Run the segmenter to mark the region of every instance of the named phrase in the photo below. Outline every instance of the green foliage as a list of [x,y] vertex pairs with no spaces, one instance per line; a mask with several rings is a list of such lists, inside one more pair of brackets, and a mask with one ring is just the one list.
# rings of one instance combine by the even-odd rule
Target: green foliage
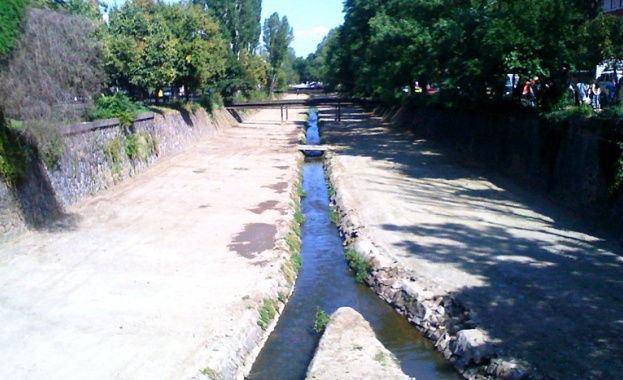
[[335,206],[331,205],[329,211],[329,217],[332,224],[337,225],[338,225],[339,221],[339,214]]
[[53,170],[58,170],[60,167],[60,161],[65,154],[66,150],[66,147],[61,136],[56,128],[40,128],[34,129],[37,139],[37,144],[40,158],[42,159],[48,169]]
[[357,282],[362,283],[371,271],[372,267],[351,245],[345,250],[345,255],[348,263],[352,270],[354,271]]
[[210,113],[223,107],[224,103],[222,96],[218,93],[214,92],[207,92],[202,95],[199,101],[199,104]]
[[181,3],[170,5],[160,3],[158,9],[162,14],[171,30],[172,34],[177,41],[175,64],[177,75],[174,81],[175,86],[180,87],[184,86],[187,96],[196,93],[206,85],[224,74],[228,47],[226,40],[220,35],[219,26],[201,6],[190,3]]
[[160,90],[172,84],[178,73],[177,61],[178,53],[178,40],[174,37],[162,12],[163,5],[133,1],[128,1],[120,8],[115,8],[110,12],[107,38],[108,58],[106,65],[106,69],[110,77],[116,85],[126,88],[133,86],[139,89],[139,93],[144,93],[148,90],[156,93]]
[[315,330],[318,334],[319,333],[323,332],[328,324],[330,317],[325,311],[319,308],[317,308],[315,316],[314,327],[314,332]]
[[121,175],[121,169],[122,155],[124,151],[124,146],[123,137],[118,136],[110,141],[108,143],[104,149],[104,153],[108,156],[111,161],[111,168],[113,176],[117,181]]
[[25,176],[29,163],[34,154],[34,150],[29,142],[17,131],[11,128],[10,124],[6,122],[0,110],[0,175],[4,180],[8,187],[15,187]]
[[111,96],[99,96],[96,103],[96,109],[91,114],[92,119],[98,119],[119,118],[121,127],[127,127],[133,124],[137,116],[142,112],[149,111],[145,107],[130,100],[126,95],[121,92],[117,92]]
[[[536,0],[516,1],[479,1],[469,0],[453,2],[451,6],[440,0],[345,0],[344,5],[345,17],[344,22],[325,44],[327,51],[323,53],[325,83],[338,84],[348,91],[358,94],[394,100],[401,96],[403,87],[414,90],[414,82],[418,81],[420,85],[439,84],[446,93],[475,104],[502,98],[507,73],[523,74],[521,80],[538,76],[541,85],[538,97],[539,107],[545,110],[554,109],[566,95],[571,75],[581,69],[592,69],[599,62],[608,57],[620,57],[622,19],[599,16],[599,1]],[[602,55],[602,46],[606,48]]]
[[261,4],[261,0],[193,0],[194,3],[202,6],[202,8],[207,8],[210,15],[219,21],[223,35],[228,40],[232,47],[232,51],[236,57],[242,52],[251,53],[258,46],[260,33]]
[[282,303],[285,303],[287,299],[287,295],[283,291],[279,291],[278,294],[278,301]]
[[200,371],[202,375],[206,376],[211,380],[222,380],[222,377],[220,373],[212,368],[206,367]]
[[264,330],[266,330],[271,320],[275,317],[276,313],[276,303],[273,299],[265,298],[262,305],[261,305],[259,310],[260,318],[257,322],[257,325],[261,327]]
[[24,17],[26,7],[28,4],[28,0],[3,0],[0,4],[0,62],[8,57],[9,53],[19,38],[21,31],[21,24]]
[[284,15],[280,20],[278,13],[273,13],[269,18],[265,20],[263,30],[263,37],[264,45],[268,52],[271,69],[271,73],[269,77],[269,94],[272,94],[277,83],[277,77],[282,66],[288,55],[288,50],[290,43],[294,40],[293,31]]

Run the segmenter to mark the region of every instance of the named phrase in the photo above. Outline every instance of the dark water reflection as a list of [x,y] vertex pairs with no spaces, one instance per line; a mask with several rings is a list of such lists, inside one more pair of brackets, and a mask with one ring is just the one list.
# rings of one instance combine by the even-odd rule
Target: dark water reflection
[[354,308],[371,324],[378,338],[400,361],[404,372],[420,380],[457,380],[461,378],[432,346],[432,344],[420,336],[418,331],[364,285],[357,284],[344,259],[341,239],[334,225],[330,224],[328,191],[325,181],[323,168],[321,162],[307,162],[303,168],[304,176],[303,187],[307,194],[301,203],[306,220],[302,227],[303,246],[302,250],[303,266],[296,283],[296,288],[277,325],[253,367],[248,379],[304,379],[320,337],[313,330],[315,314],[318,307],[331,314],[340,307],[347,306]]

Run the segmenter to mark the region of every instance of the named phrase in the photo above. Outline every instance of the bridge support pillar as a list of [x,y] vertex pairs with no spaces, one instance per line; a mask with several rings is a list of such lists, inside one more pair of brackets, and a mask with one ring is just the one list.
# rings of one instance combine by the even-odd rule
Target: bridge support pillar
[[338,122],[342,121],[341,120],[341,105],[339,102],[336,107],[335,121]]

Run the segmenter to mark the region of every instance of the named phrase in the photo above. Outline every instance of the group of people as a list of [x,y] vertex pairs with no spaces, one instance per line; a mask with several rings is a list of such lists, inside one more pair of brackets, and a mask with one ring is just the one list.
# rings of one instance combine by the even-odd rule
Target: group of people
[[[575,85],[571,84],[569,89],[575,104],[580,105],[584,104],[592,106],[593,110],[597,112],[601,111],[602,107],[602,102],[606,101],[609,104],[616,104],[619,100],[619,93],[621,90],[621,84],[614,79],[606,84],[608,85],[602,86],[594,79],[590,84],[579,82]],[[524,103],[534,107],[541,90],[541,84],[538,77],[521,81],[518,75],[510,74],[506,84],[506,94],[512,96],[516,99],[520,99]]]
[[599,112],[602,108],[602,96],[605,90],[606,100],[608,104],[614,104],[617,100],[620,85],[614,78],[605,86],[607,88],[603,89],[598,82],[594,81],[589,85],[581,82],[576,84],[576,88],[570,87],[574,94],[575,101],[577,105],[584,104],[591,105],[594,111]]

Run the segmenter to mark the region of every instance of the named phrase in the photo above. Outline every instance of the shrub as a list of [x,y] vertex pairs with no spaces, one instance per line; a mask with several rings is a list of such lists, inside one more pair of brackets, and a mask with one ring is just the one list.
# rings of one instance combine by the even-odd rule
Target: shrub
[[91,114],[91,119],[99,119],[118,118],[122,127],[127,127],[133,124],[136,117],[139,113],[147,111],[147,109],[140,105],[134,102],[124,94],[120,92],[117,92],[111,96],[102,96],[97,99],[96,108]]
[[4,180],[8,187],[12,187],[19,183],[26,173],[30,159],[34,156],[34,151],[30,143],[18,132],[11,128],[10,123],[6,121],[0,111],[0,175]]
[[354,271],[357,282],[362,283],[370,272],[372,268],[370,264],[350,245],[345,252],[346,259],[349,265]]
[[317,333],[319,333],[323,332],[328,324],[330,317],[325,311],[319,308],[317,308],[315,316],[314,329]]

